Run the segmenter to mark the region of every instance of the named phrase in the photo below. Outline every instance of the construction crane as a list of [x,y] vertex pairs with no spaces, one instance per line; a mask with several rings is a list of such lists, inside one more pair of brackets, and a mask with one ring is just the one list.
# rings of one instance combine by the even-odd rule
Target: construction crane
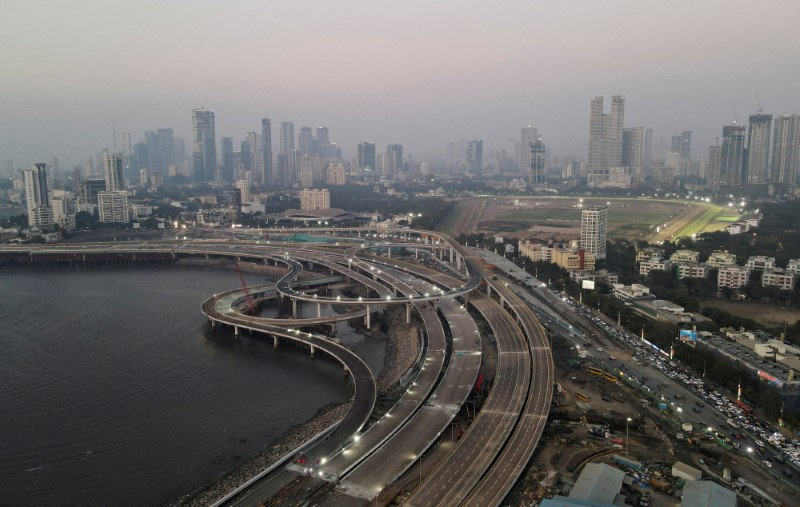
[[256,315],[256,310],[254,301],[250,293],[247,285],[245,281],[241,270],[238,261],[235,261],[234,266],[243,288],[245,293],[249,309],[249,315]]

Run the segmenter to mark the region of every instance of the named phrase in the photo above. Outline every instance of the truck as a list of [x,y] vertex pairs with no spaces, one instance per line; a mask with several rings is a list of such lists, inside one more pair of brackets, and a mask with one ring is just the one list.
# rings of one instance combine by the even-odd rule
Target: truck
[[650,486],[659,491],[668,495],[674,495],[675,490],[670,484],[660,480],[652,476],[649,481]]
[[614,454],[612,457],[612,462],[616,463],[625,467],[630,468],[636,470],[641,470],[643,465],[639,462],[626,457],[622,456],[618,454]]

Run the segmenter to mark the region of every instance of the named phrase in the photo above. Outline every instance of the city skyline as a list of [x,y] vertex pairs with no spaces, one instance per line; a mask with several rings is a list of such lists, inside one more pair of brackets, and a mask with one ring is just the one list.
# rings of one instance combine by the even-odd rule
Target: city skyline
[[[329,125],[346,156],[355,154],[357,143],[367,138],[381,146],[397,142],[418,157],[441,156],[450,140],[482,138],[487,149],[515,149],[508,139],[517,137],[521,127],[533,124],[556,155],[583,157],[587,148],[586,97],[622,94],[628,103],[626,125],[653,128],[655,149],[660,138],[666,147],[672,135],[691,129],[696,157],[719,136],[719,126],[757,112],[760,98],[764,111],[775,117],[800,110],[794,87],[799,71],[792,56],[790,12],[800,12],[792,1],[764,12],[760,23],[766,27],[758,45],[741,45],[734,56],[713,37],[746,32],[751,21],[740,14],[746,2],[648,6],[616,1],[615,22],[625,23],[626,31],[613,31],[598,21],[608,17],[609,7],[583,3],[571,13],[559,8],[496,4],[457,9],[450,5],[407,4],[391,13],[412,34],[393,33],[364,45],[348,34],[368,19],[350,3],[264,6],[224,5],[225,23],[218,23],[216,2],[204,2],[193,10],[174,4],[151,6],[164,16],[144,16],[148,6],[81,2],[82,7],[7,2],[10,26],[0,37],[11,50],[2,96],[15,98],[5,106],[7,127],[0,138],[0,157],[17,159],[19,167],[53,156],[76,162],[111,144],[114,124],[119,132],[140,132],[163,126],[174,128],[176,137],[189,139],[192,131],[185,112],[203,106],[217,112],[217,137],[240,137],[265,117],[298,125]],[[226,36],[240,44],[267,47],[264,63],[253,67],[223,42]],[[105,27],[109,18],[139,25],[130,35],[115,26],[113,37]],[[278,41],[295,41],[292,22],[304,22],[304,39],[295,49]],[[549,21],[530,33],[525,22],[529,10]],[[188,44],[195,29],[210,34],[198,52]],[[549,45],[549,40],[563,39],[563,25],[571,25],[572,44]],[[379,63],[385,54],[394,54],[402,64],[385,68]],[[529,55],[538,72],[518,63],[517,52]],[[684,28],[681,39],[667,36],[678,21]],[[479,73],[469,80],[461,77],[478,62]],[[602,35],[604,44],[593,46],[581,42]],[[252,35],[242,35],[254,22],[264,25]],[[203,66],[213,70],[203,77],[194,70]],[[712,28],[705,20],[712,13],[717,21]],[[484,75],[502,75],[505,79],[489,81]],[[454,17],[456,22],[443,25],[438,20]],[[632,47],[631,40],[648,41]],[[292,73],[278,71],[291,65]]]

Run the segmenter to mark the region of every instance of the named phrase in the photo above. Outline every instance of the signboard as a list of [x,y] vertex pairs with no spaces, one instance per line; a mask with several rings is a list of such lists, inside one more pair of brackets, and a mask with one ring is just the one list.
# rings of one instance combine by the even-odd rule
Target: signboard
[[494,240],[496,244],[501,244],[504,242],[504,238],[501,236],[496,236],[495,235]]
[[513,244],[506,244],[505,247],[505,252],[508,253],[513,253],[515,252],[515,248]]
[[682,341],[689,341],[696,342],[698,338],[698,334],[696,330],[681,329],[679,333],[679,339]]
[[595,281],[593,280],[588,280],[584,279],[583,281],[582,279],[582,289],[594,290],[595,288]]

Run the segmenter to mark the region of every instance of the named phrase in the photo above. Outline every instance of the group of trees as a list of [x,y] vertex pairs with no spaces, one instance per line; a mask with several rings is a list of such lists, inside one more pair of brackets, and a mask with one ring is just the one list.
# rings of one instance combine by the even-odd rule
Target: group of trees
[[331,206],[357,212],[366,213],[377,212],[383,215],[412,213],[422,216],[415,217],[412,226],[425,229],[434,229],[454,207],[453,203],[437,197],[421,197],[406,194],[402,196],[373,192],[371,186],[347,185],[345,186],[329,186]]

